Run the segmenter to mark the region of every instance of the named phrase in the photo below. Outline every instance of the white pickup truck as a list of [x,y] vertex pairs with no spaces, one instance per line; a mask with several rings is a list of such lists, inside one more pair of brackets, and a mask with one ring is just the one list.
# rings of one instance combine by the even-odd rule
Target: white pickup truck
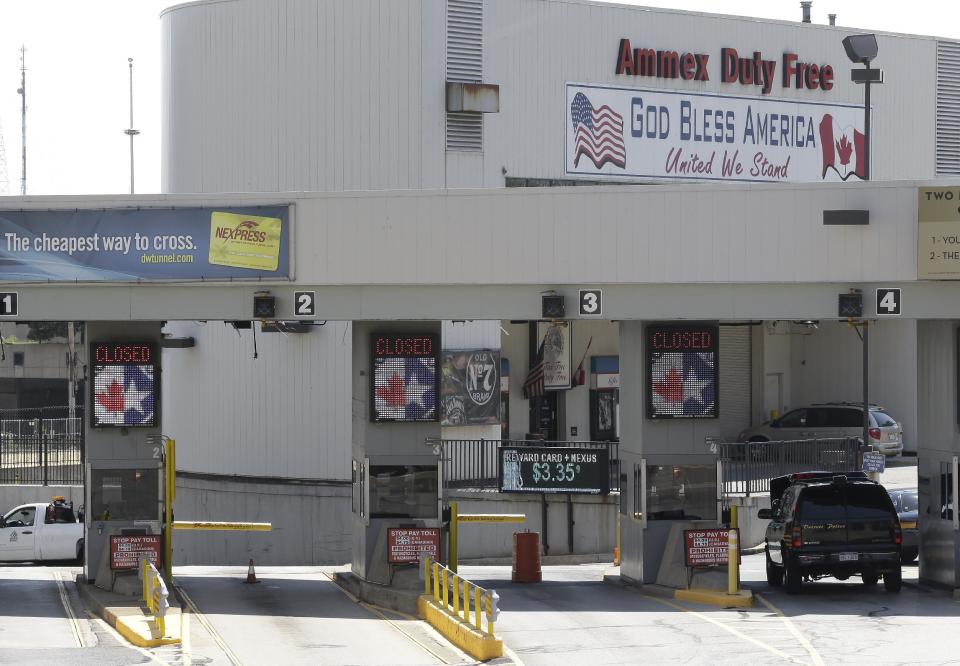
[[33,503],[21,505],[6,513],[0,520],[0,561],[83,560],[84,524],[79,522],[71,503],[67,503],[58,498],[49,503]]

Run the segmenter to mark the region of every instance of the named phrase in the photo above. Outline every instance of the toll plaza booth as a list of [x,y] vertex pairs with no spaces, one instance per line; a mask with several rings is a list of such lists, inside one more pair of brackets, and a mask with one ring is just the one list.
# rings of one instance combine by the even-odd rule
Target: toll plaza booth
[[[85,574],[87,580],[106,589],[116,589],[129,593],[137,588],[136,575],[129,575],[131,561],[123,563],[119,550],[130,549],[132,541],[145,541],[155,546],[161,540],[165,506],[162,444],[158,446],[161,424],[159,408],[161,322],[88,322],[90,339],[89,384],[86,413],[90,415],[85,424],[86,455]],[[158,538],[138,540],[125,539],[125,545],[110,544],[113,537],[142,537]]]
[[352,425],[353,513],[353,541],[352,574],[361,582],[417,590],[421,585],[415,563],[419,561],[418,549],[413,547],[411,539],[424,546],[435,560],[440,557],[440,534],[441,520],[439,455],[424,445],[425,440],[439,438],[440,322],[353,322],[353,416]]

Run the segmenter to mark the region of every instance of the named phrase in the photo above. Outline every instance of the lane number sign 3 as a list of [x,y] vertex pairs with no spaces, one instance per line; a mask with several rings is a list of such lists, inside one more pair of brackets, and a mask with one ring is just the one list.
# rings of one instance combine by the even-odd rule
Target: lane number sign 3
[[294,293],[295,307],[294,311],[296,317],[314,317],[316,314],[316,300],[314,291],[298,291]]
[[897,316],[901,314],[902,303],[901,296],[901,288],[878,288],[876,292],[876,311],[878,316]]
[[591,317],[598,317],[602,316],[602,290],[598,289],[589,289],[587,290],[579,290],[579,312],[580,316]]

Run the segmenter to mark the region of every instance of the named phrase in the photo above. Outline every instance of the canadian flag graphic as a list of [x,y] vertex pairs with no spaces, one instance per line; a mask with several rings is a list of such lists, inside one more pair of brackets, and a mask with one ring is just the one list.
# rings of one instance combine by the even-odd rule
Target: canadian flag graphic
[[840,128],[831,114],[824,114],[819,126],[823,160],[822,178],[825,178],[829,169],[833,169],[844,182],[853,175],[863,180],[864,174],[864,135],[853,127]]

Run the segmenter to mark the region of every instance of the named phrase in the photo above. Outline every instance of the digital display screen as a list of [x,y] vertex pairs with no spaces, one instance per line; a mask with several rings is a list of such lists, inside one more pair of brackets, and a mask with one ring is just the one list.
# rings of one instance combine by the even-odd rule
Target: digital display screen
[[718,379],[718,327],[711,325],[691,325],[687,326],[648,326],[646,332],[647,362],[648,417],[652,419],[717,418],[719,413],[717,397]]
[[374,334],[371,341],[373,386],[371,420],[375,422],[430,422],[438,420],[439,414],[437,409],[439,386],[438,359],[439,343],[438,336],[431,334]]
[[501,492],[608,494],[610,487],[610,474],[609,455],[606,448],[592,449],[570,448],[499,447],[498,452],[498,483]]
[[158,378],[155,347],[149,343],[109,343],[92,343],[91,354],[93,364],[92,427],[154,427],[158,425],[156,403],[158,392]]

